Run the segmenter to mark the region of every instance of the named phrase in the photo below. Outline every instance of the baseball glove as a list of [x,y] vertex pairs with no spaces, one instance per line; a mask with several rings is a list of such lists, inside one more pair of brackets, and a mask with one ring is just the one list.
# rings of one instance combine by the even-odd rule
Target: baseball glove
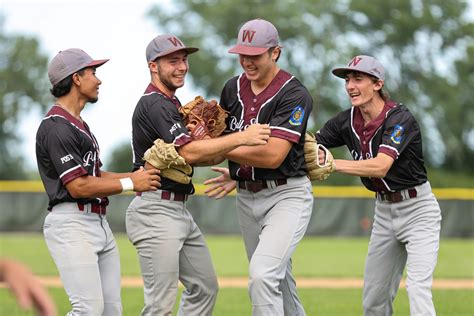
[[186,126],[191,125],[191,136],[195,139],[212,138],[218,137],[226,128],[225,120],[229,114],[214,100],[208,102],[198,95],[194,100],[186,104],[180,108],[180,112],[186,125]]
[[[321,144],[318,144],[313,134],[307,132],[305,135],[304,152],[305,160],[307,171],[311,181],[318,180],[322,181],[328,178],[331,173],[335,170],[335,166],[331,152]],[[325,152],[325,160],[323,166],[319,162],[319,156],[318,154],[320,148]]]
[[179,183],[186,184],[191,182],[192,167],[187,163],[183,157],[179,155],[175,148],[174,144],[170,143],[166,143],[161,139],[157,139],[152,147],[149,148],[145,153],[143,159],[156,168],[161,170],[160,176],[167,178]]

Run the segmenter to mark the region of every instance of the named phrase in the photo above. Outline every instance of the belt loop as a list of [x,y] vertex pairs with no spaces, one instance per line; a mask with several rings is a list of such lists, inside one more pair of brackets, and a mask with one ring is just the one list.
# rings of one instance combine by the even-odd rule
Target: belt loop
[[402,190],[401,192],[402,196],[402,200],[406,200],[410,198],[408,193],[408,189],[406,190]]
[[264,180],[266,183],[266,187],[269,189],[274,189],[275,187],[275,182],[272,180]]

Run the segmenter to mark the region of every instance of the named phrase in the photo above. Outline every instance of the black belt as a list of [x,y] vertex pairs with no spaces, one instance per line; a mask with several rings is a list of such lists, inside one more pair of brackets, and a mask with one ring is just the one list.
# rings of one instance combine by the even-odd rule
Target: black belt
[[87,205],[90,205],[90,211],[93,213],[104,215],[106,214],[106,207],[105,205],[95,204],[94,203],[88,204],[83,204],[78,202],[77,204],[80,211],[84,211]]
[[[186,201],[188,197],[188,195],[186,194],[167,191],[162,190],[161,193],[161,199],[165,200],[178,201]],[[136,192],[136,196],[141,196],[142,194],[142,192]]]
[[276,187],[278,186],[287,184],[287,179],[279,179],[275,180],[268,180],[246,181],[238,181],[238,188],[246,190],[255,193],[273,186]]
[[376,193],[376,197],[379,201],[386,202],[396,203],[412,198],[417,197],[417,192],[415,188],[410,188],[404,190],[393,192],[384,193],[378,192]]

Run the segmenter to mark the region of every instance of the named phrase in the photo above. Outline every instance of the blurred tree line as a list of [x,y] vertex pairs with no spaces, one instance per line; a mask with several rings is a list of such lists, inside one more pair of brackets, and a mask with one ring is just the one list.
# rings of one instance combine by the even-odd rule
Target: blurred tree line
[[36,109],[44,110],[49,107],[52,100],[48,92],[49,86],[47,79],[47,69],[48,57],[40,51],[40,43],[33,37],[16,34],[7,34],[4,30],[4,16],[0,13],[0,139],[0,180],[23,179],[27,177],[27,172],[24,168],[24,159],[35,159],[35,157],[23,157],[18,145],[21,141],[21,136],[18,129],[18,122],[23,118]]
[[245,21],[259,17],[269,20],[278,28],[284,48],[279,63],[282,68],[288,70],[301,80],[311,92],[314,102],[311,129],[315,131],[337,112],[350,106],[342,81],[329,73],[333,67],[346,64],[352,56],[360,54],[372,55],[378,58],[386,68],[386,89],[394,100],[404,103],[416,116],[423,128],[425,155],[428,165],[450,169],[474,172],[474,164],[468,163],[474,159],[474,105],[472,89],[474,85],[474,22],[468,18],[468,10],[472,10],[467,1],[425,0],[399,0],[383,1],[343,0],[327,1],[323,0],[277,1],[257,0],[236,2],[231,0],[215,1],[175,0],[172,8],[157,4],[150,12],[150,16],[161,30],[178,35],[186,44],[199,47],[201,51],[190,57],[190,71],[194,84],[205,91],[208,97],[219,97],[224,82],[241,71],[237,57],[226,50],[235,44],[238,30]]
[[[214,1],[174,0],[172,4],[156,4],[149,12],[149,17],[163,33],[171,33],[180,37],[187,45],[200,47],[200,51],[190,57],[190,81],[209,98],[219,98],[224,81],[241,72],[237,57],[226,50],[235,44],[238,30],[245,21],[259,17],[269,20],[278,28],[284,48],[279,63],[280,67],[291,72],[305,84],[315,101],[309,129],[315,131],[337,112],[350,106],[344,88],[343,82],[330,74],[332,67],[343,65],[354,55],[365,54],[377,57],[386,67],[386,89],[394,100],[404,103],[418,119],[423,131],[425,156],[428,167],[474,175],[474,164],[468,163],[474,159],[474,112],[472,88],[474,84],[474,28],[470,4],[466,1],[444,0],[402,0],[382,1],[342,0],[326,1],[322,0],[278,1],[258,0],[237,2],[229,0]],[[18,119],[10,118],[26,112],[20,100],[26,96],[28,107],[42,104],[48,88],[37,90],[27,86],[39,86],[39,77],[46,73],[45,61],[33,39],[5,35],[0,26],[1,46],[0,65],[0,97],[3,103],[1,122],[1,162],[11,163],[20,159],[7,151],[6,140],[14,139],[13,128],[8,135],[4,131]],[[117,147],[106,167],[114,171],[130,169],[131,150],[128,139],[123,146]],[[12,78],[15,62],[31,65],[22,67],[24,79],[11,84],[3,82]],[[0,177],[8,178],[10,170],[0,165]],[[17,47],[22,43],[31,45],[26,53]],[[6,113],[5,104],[18,110]],[[336,155],[345,155],[347,150],[340,150]],[[37,77],[28,75],[33,70]]]

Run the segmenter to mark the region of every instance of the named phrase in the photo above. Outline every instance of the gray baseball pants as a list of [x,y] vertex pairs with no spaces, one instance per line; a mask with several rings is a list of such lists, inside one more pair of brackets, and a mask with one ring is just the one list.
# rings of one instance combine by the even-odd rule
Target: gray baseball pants
[[237,201],[237,209],[241,230],[249,261],[249,292],[252,303],[252,312],[254,316],[285,316],[305,315],[304,309],[297,294],[295,281],[292,274],[292,268],[291,257],[298,243],[302,240],[309,223],[313,206],[313,197],[311,181],[306,177],[288,178],[287,184],[263,190],[255,193],[238,188]]
[[431,290],[434,270],[437,262],[441,219],[441,211],[438,203],[431,190],[430,184],[427,182],[417,187],[417,197],[395,203],[376,201],[374,222],[367,255],[364,280],[363,299],[364,315],[369,316],[379,316],[392,315],[393,311],[392,303],[396,295],[405,266],[407,267],[407,279],[406,283],[410,307],[410,315],[415,316],[436,315]]
[[62,203],[55,206],[51,212],[46,216],[44,224],[44,237],[50,253],[58,269],[63,285],[73,308],[67,315],[113,316],[122,315],[121,294],[121,281],[119,252],[113,235],[105,216],[91,213],[87,204],[84,211],[79,210],[76,203]]
[[210,253],[202,234],[186,207],[186,202],[161,200],[161,189],[154,192],[146,192],[132,201],[126,213],[126,228],[129,239],[137,249],[144,285],[144,298],[145,304],[141,315],[172,315],[178,291],[178,279],[184,285],[185,289],[181,297],[178,315],[189,316],[200,316],[211,315],[215,304],[218,288],[217,279],[211,259]]

